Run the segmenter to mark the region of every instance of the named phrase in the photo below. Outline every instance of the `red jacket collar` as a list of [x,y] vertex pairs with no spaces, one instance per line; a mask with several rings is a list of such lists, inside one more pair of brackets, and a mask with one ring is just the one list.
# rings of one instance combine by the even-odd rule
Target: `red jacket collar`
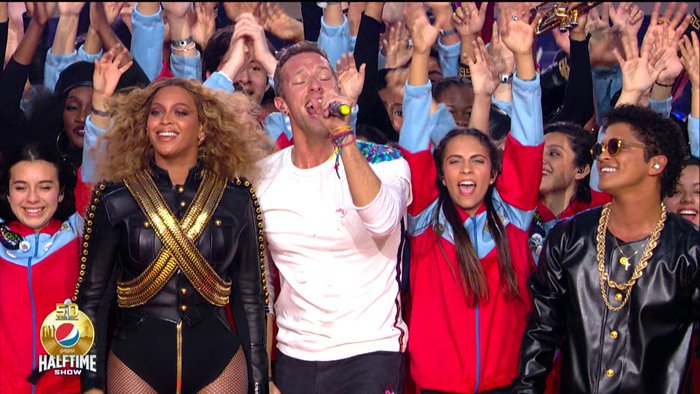
[[[24,237],[36,233],[35,230],[25,225],[19,221],[14,221],[8,224],[10,230]],[[62,225],[62,222],[56,219],[51,219],[50,221],[40,232],[45,234],[52,235],[60,229]]]
[[[456,205],[455,205],[461,221],[463,223],[468,219],[470,218],[469,214],[463,209]],[[476,212],[474,216],[476,216],[480,214],[481,213],[486,211],[486,203],[482,202]]]
[[564,211],[557,216],[554,215],[551,211],[542,201],[538,201],[537,212],[543,222],[547,222],[558,218],[561,219],[565,219],[573,216],[578,213],[588,209],[592,204],[578,201],[573,201],[568,205]]

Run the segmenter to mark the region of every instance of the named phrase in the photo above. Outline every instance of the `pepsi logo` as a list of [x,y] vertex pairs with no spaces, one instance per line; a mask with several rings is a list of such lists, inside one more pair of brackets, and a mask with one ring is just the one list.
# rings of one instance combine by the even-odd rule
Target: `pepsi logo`
[[61,347],[69,348],[76,345],[80,339],[80,332],[77,326],[71,322],[67,322],[59,325],[56,329],[55,335],[55,339]]

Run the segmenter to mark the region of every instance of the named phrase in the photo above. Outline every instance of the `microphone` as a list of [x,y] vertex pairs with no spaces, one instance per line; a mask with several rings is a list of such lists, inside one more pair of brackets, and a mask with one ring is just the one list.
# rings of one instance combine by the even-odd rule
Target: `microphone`
[[351,109],[349,105],[337,102],[333,102],[329,105],[328,110],[329,108],[329,114],[333,116],[346,116],[350,114],[351,113]]

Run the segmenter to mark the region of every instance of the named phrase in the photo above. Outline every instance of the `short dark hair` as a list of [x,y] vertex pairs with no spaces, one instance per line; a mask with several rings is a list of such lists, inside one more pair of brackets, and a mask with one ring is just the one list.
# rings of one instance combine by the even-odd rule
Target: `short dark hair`
[[8,200],[6,200],[9,193],[10,171],[15,164],[24,161],[32,162],[39,161],[46,161],[56,166],[60,190],[64,195],[63,201],[59,203],[54,217],[62,221],[66,220],[75,210],[73,197],[72,193],[65,190],[68,180],[68,170],[54,148],[47,144],[28,143],[8,155],[2,167],[2,172],[0,176],[0,217],[9,222],[17,219],[10,209]]
[[[544,127],[544,135],[554,132],[558,132],[565,135],[574,154],[574,162],[575,166],[581,168],[587,165],[592,166],[593,160],[591,149],[595,142],[595,136],[584,129],[576,123],[565,121],[561,121],[548,124]],[[591,201],[590,184],[590,174],[576,183],[575,193],[572,200],[589,203]]]
[[302,41],[284,49],[282,51],[279,57],[273,80],[275,91],[277,96],[281,96],[283,95],[282,68],[291,57],[303,53],[317,53],[327,60],[332,71],[333,76],[337,79],[334,66],[330,62],[326,52],[314,42],[308,41]]
[[439,98],[443,92],[443,91],[452,86],[461,87],[466,87],[470,89],[472,88],[470,84],[464,79],[460,77],[447,77],[434,84],[432,91],[433,98],[436,100],[439,100]]
[[688,155],[688,146],[684,144],[681,130],[675,122],[648,108],[632,105],[623,105],[613,109],[606,115],[604,124],[606,129],[613,124],[624,123],[629,125],[635,132],[641,141],[648,147],[645,151],[644,156],[645,161],[649,161],[652,156],[661,155],[665,156],[668,162],[661,176],[661,198],[672,195],[675,189],[682,171],[684,161]]

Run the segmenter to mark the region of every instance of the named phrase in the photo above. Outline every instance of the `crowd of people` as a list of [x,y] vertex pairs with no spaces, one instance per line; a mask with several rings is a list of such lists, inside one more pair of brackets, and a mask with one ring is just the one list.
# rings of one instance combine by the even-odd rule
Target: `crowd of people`
[[[5,60],[0,86],[0,392],[25,393],[537,393],[700,392],[700,8],[684,3],[653,4],[645,11],[633,2],[605,3],[578,12],[569,29],[539,30],[552,13],[534,3],[366,2],[301,3],[301,20],[293,19],[277,2],[217,3],[28,2],[0,4],[0,53]],[[39,356],[48,354],[40,340],[41,321],[63,301],[75,303],[94,325],[96,368],[71,377],[37,369]],[[551,65],[540,63],[543,39],[550,36],[560,49]]]

